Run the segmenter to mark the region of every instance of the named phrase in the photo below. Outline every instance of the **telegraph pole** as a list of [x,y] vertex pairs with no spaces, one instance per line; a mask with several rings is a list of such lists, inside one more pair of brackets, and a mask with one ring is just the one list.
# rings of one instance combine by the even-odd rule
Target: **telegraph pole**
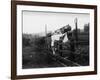
[[47,37],[47,25],[45,23],[45,34]]
[[78,28],[77,23],[78,21],[76,17],[75,20],[75,29],[76,27],[75,31],[76,41],[76,47],[78,47]]
[[46,49],[48,49],[47,37],[47,25],[45,23],[45,41]]

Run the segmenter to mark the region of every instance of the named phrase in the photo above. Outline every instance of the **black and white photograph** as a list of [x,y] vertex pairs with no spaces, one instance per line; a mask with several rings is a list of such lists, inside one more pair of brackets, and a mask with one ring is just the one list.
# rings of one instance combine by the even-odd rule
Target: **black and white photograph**
[[97,15],[96,17],[97,11],[97,7],[92,5],[64,4],[59,3],[33,2],[15,1],[17,2],[12,2],[12,25],[11,29],[12,33],[12,54],[11,58],[12,64],[11,63],[12,69],[12,77],[15,79],[38,78],[53,77],[66,76],[83,75],[96,74],[97,72],[97,41],[96,43],[97,37]]
[[23,69],[37,68],[41,68],[60,67],[66,67],[83,66],[89,66],[89,37],[90,19],[90,14],[81,13],[61,12],[51,12],[27,11],[22,11],[22,25],[23,23],[22,34],[22,63]]

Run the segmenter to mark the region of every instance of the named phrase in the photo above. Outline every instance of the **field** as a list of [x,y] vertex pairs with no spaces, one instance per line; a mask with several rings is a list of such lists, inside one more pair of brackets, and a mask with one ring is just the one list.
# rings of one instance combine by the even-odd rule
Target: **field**
[[35,40],[32,41],[31,44],[29,44],[26,42],[24,43],[27,43],[27,47],[26,45],[23,45],[23,67],[24,69],[29,68],[40,68],[55,67],[61,67],[65,66],[58,61],[56,61],[48,55],[48,52],[52,52],[49,50],[49,51],[45,48],[45,44],[43,40],[41,40],[45,38],[42,37],[40,38],[38,38],[38,41],[36,37]]

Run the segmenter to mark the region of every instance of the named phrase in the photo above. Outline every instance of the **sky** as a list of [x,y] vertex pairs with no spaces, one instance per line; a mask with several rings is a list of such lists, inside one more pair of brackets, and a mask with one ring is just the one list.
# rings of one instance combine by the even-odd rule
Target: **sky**
[[28,11],[23,11],[22,14],[23,15],[22,20],[23,24],[22,22],[23,26],[23,33],[33,34],[34,32],[35,34],[38,33],[45,32],[45,26],[47,26],[47,32],[52,31],[54,31],[68,24],[72,27],[73,30],[75,27],[75,18],[79,19],[78,20],[78,28],[83,29],[85,23],[86,24],[90,22],[90,16],[89,14],[75,13],[69,13],[65,12],[67,13],[61,12],[63,13],[59,12],[42,12]]

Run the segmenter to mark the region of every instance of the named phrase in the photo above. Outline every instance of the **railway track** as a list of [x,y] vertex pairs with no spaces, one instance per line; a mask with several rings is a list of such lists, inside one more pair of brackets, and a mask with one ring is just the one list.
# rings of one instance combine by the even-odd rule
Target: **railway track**
[[65,67],[72,66],[81,66],[81,65],[70,60],[66,58],[64,58],[60,56],[55,54],[54,56],[52,53],[48,53],[48,54],[53,60],[57,61],[57,62]]

